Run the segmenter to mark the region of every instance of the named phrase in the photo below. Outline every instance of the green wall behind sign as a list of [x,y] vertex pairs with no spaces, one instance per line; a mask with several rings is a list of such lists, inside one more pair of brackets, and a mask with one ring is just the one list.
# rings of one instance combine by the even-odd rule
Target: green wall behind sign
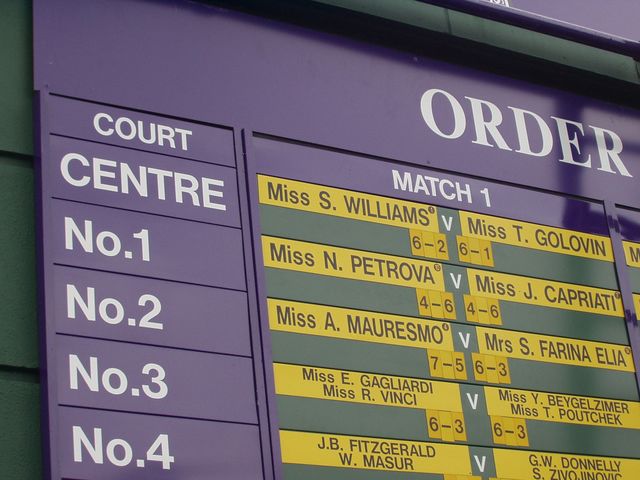
[[0,478],[8,480],[41,479],[42,475],[38,365],[36,303],[34,185],[33,160],[32,67],[32,39],[31,0],[1,0],[0,5]]

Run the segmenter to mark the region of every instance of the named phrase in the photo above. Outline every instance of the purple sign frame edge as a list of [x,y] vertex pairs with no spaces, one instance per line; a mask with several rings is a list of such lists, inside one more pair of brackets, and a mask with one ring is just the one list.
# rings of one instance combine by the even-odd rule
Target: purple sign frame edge
[[[258,413],[259,421],[258,425],[262,448],[263,475],[265,480],[272,478],[279,478],[276,474],[276,467],[278,463],[273,458],[280,458],[279,442],[273,442],[272,429],[276,424],[272,417],[274,411],[272,407],[275,400],[275,395],[271,395],[269,390],[272,384],[268,380],[268,376],[271,371],[270,364],[265,363],[266,355],[270,355],[270,349],[265,349],[264,340],[261,330],[263,323],[260,310],[259,289],[264,283],[257,283],[257,276],[262,273],[263,268],[256,268],[255,260],[256,256],[253,241],[253,225],[252,218],[254,205],[250,201],[247,167],[247,163],[244,159],[245,151],[242,130],[238,128],[233,128],[237,170],[237,178],[241,219],[243,243],[249,311],[249,318],[256,321],[250,321],[250,340],[253,353],[254,379],[256,390],[256,397],[266,400],[258,403]],[[266,426],[262,423],[266,418]]]
[[527,11],[490,3],[488,0],[417,0],[423,3],[435,5],[459,11],[524,28],[530,30],[562,38],[609,51],[632,57],[636,59],[640,58],[640,41],[621,37],[612,32],[601,32],[584,26],[571,23]]
[[272,467],[275,479],[279,480],[283,478],[279,434],[279,425],[275,387],[275,381],[273,367],[273,361],[270,330],[266,302],[266,283],[261,244],[261,235],[257,183],[258,164],[253,144],[254,132],[243,128],[242,133],[242,144],[245,154],[246,174],[245,178],[248,196],[251,226],[249,230],[251,234],[253,266],[255,270],[256,292],[255,300],[259,314],[259,323],[257,327],[260,333],[261,343],[263,349],[262,354],[269,420],[268,428],[272,453]]
[[[43,187],[43,159],[49,152],[49,137],[53,134],[49,129],[48,101],[52,96],[49,91],[41,90],[34,93],[34,130],[36,201],[37,295],[40,351],[41,355],[41,421],[45,478],[53,479],[61,477],[61,467],[58,440],[60,432],[59,417],[51,407],[58,409],[62,407],[58,403],[57,385],[51,385],[52,376],[58,376],[49,371],[56,366],[55,356],[51,349],[55,342],[55,323],[51,320],[47,320],[46,312],[52,312],[53,308],[47,308],[46,290],[47,277],[53,274],[53,264],[44,260],[51,260],[51,254],[44,254],[54,246],[51,240],[45,241],[45,213],[52,208],[45,205],[52,200],[44,193],[49,190]],[[233,154],[236,159],[236,177],[237,199],[240,221],[240,232],[242,240],[243,262],[249,317],[249,338],[252,354],[250,358],[253,365],[253,380],[255,389],[257,421],[255,427],[258,431],[260,442],[262,472],[264,480],[273,479],[272,470],[267,467],[273,464],[272,444],[269,431],[264,426],[272,424],[268,416],[263,360],[258,321],[250,321],[258,318],[258,303],[255,284],[251,279],[255,278],[252,259],[252,238],[248,227],[251,223],[249,217],[248,193],[246,189],[244,162],[238,160],[242,158],[241,140],[237,129],[231,127],[221,126],[230,130],[233,135]],[[122,412],[127,414],[140,415],[133,412]]]
[[[264,286],[264,280],[261,265],[253,264],[248,260],[251,256],[252,249],[251,232],[250,234],[251,222],[248,218],[247,207],[246,182],[243,187],[243,179],[248,181],[249,185],[252,185],[252,178],[244,176],[245,170],[245,163],[241,161],[242,155],[239,138],[240,126],[236,126],[233,130],[236,141],[235,145],[237,156],[238,179],[241,208],[241,223],[243,227],[243,246],[245,250],[245,266],[249,278],[257,278],[258,283],[258,287]],[[41,97],[47,93],[40,91],[40,96],[35,103],[36,117],[36,132],[39,132],[40,136],[36,135],[36,157],[40,158],[39,154],[42,150],[42,135],[48,131],[40,113],[41,105]],[[266,348],[263,356],[257,354],[254,359],[254,364],[256,371],[256,382],[260,376],[257,374],[261,368],[264,373],[265,371],[268,379],[270,370],[267,363],[263,363],[262,358],[267,359],[268,353]],[[256,285],[251,281],[247,281],[247,288],[249,292],[250,311],[255,313],[258,308],[258,300],[255,294]],[[254,351],[261,348],[258,341],[262,336],[254,336],[259,326],[252,322],[251,326],[252,334],[252,340]],[[250,139],[253,135],[253,132],[244,131],[245,151],[250,159],[251,155]],[[612,203],[607,210],[610,225],[616,225],[617,221],[617,209],[610,211],[615,207]],[[41,259],[42,245],[42,227],[39,223],[37,227],[38,233],[38,239],[39,259]],[[44,302],[43,293],[43,289],[40,287],[38,300],[41,313]],[[257,218],[257,206],[254,202],[249,205],[252,217]],[[273,436],[273,431],[277,432],[277,425],[272,417],[269,422],[269,427]],[[277,442],[273,445],[274,451],[271,460],[279,458],[274,454],[279,454]],[[273,405],[274,399],[273,395],[269,394],[268,399],[269,405]],[[39,264],[39,282],[43,281],[41,266]],[[43,380],[46,391],[46,366],[42,368],[45,375]],[[47,418],[46,406],[43,406],[43,419]],[[627,267],[617,259],[616,266]],[[40,177],[37,176],[38,192],[40,192]],[[37,202],[37,209],[41,210],[41,203]],[[254,270],[255,267],[255,277],[248,274]],[[247,161],[247,166],[250,171],[251,163]],[[264,430],[261,426],[261,434],[264,438]],[[621,287],[625,279],[621,278]],[[264,328],[264,321],[259,322]],[[272,388],[272,383],[266,386]],[[276,467],[279,461],[274,461]],[[635,316],[632,312],[633,319],[635,322]],[[418,167],[425,167],[422,165],[415,165]],[[255,383],[258,390],[259,384]],[[44,337],[41,337],[41,341],[44,341]],[[635,352],[638,346],[636,341],[636,345]],[[628,323],[631,318],[627,318]],[[250,293],[253,289],[253,295]],[[275,412],[272,410],[271,415]],[[615,258],[619,258],[617,254]],[[264,403],[262,407],[264,410]]]
[[[49,364],[47,360],[50,356],[53,364],[53,354],[49,355],[47,348],[48,342],[48,333],[45,311],[45,273],[44,248],[44,226],[41,220],[43,216],[44,200],[42,181],[42,177],[39,173],[42,162],[42,154],[48,132],[48,119],[42,114],[45,93],[37,91],[34,95],[34,157],[36,170],[35,179],[36,203],[35,201],[36,219],[35,230],[36,228],[37,272],[37,313],[39,328],[39,350],[41,357],[39,362],[40,366],[41,396],[40,409],[42,437],[43,467],[45,478],[50,478],[52,471],[53,442],[51,440],[51,422],[49,406],[49,392],[53,389],[50,385],[48,372]],[[42,358],[43,351],[47,354]]]

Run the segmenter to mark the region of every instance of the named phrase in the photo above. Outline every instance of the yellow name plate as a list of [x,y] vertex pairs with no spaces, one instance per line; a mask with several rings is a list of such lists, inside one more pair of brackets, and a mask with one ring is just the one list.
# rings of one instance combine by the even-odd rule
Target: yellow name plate
[[508,219],[467,212],[459,211],[462,235],[488,240],[499,243],[586,258],[613,262],[612,242],[609,238],[602,236]]
[[493,449],[497,476],[504,479],[517,480],[545,479],[550,480],[571,479],[636,480],[640,478],[640,460],[619,458],[573,455],[502,449]]
[[442,265],[438,263],[344,248],[268,236],[262,236],[262,244],[265,266],[321,275],[416,288],[428,288],[444,291],[444,283]]
[[272,330],[378,343],[421,348],[431,347],[450,351],[454,349],[450,323],[372,312],[268,298],[267,302],[270,327]]
[[471,465],[468,446],[376,438],[326,434],[280,430],[280,439],[283,464],[297,464],[414,473],[434,473],[471,475]]
[[640,268],[640,243],[633,242],[627,241],[623,241],[623,247],[626,261],[627,265]]
[[566,338],[480,327],[476,327],[479,350],[480,354],[498,354],[509,358],[606,369],[629,372],[635,371],[630,347],[622,345],[603,343]]
[[503,300],[528,304],[575,311],[620,317],[624,316],[621,296],[618,291],[573,284],[500,273],[491,272],[469,268],[467,272],[470,294]]
[[459,384],[421,379],[386,375],[365,373],[316,367],[273,363],[276,394],[311,398],[411,408],[442,410],[462,412]]
[[553,422],[621,428],[640,429],[640,403],[620,400],[588,397],[521,390],[506,388],[484,387],[488,414],[492,416],[512,417]]
[[406,228],[413,228],[435,232],[439,231],[436,208],[433,206],[347,190],[292,180],[273,177],[258,174],[259,201],[263,204],[364,221]]

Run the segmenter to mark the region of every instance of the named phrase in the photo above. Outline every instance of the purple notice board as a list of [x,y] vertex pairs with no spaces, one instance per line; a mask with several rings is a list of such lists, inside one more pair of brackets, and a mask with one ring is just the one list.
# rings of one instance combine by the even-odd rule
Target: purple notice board
[[[39,94],[39,167],[40,265],[45,449],[48,479],[283,480],[266,305],[266,276],[260,257],[260,223],[255,174],[266,174],[453,209],[463,209],[613,238],[616,268],[620,269],[620,235],[614,227],[620,205],[640,209],[640,148],[637,136],[640,114],[629,108],[398,51],[393,51],[185,0],[38,0],[34,1],[35,87]],[[393,188],[393,169],[409,177],[446,186],[463,182],[474,202],[426,196],[423,190]],[[618,274],[629,325],[635,317],[628,279]],[[632,330],[630,340],[637,357],[640,335]],[[490,187],[492,203],[483,205],[483,191]]]
[[233,130],[45,94],[41,98],[41,156],[38,175],[41,188],[41,258],[43,339],[46,365],[48,446],[51,478],[117,478],[209,479],[214,468],[226,479],[260,479],[263,475],[260,415],[251,344],[249,290],[246,279]]

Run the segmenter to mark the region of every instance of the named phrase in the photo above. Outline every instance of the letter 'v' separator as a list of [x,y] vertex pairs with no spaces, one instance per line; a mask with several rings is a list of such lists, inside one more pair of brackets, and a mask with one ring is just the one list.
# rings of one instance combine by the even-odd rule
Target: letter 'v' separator
[[614,202],[604,200],[604,208],[613,249],[615,270],[622,298],[624,309],[625,322],[634,361],[636,381],[640,391],[640,329],[633,299],[633,292],[631,286],[629,271],[629,267],[626,263],[622,237],[617,212],[617,208]]

